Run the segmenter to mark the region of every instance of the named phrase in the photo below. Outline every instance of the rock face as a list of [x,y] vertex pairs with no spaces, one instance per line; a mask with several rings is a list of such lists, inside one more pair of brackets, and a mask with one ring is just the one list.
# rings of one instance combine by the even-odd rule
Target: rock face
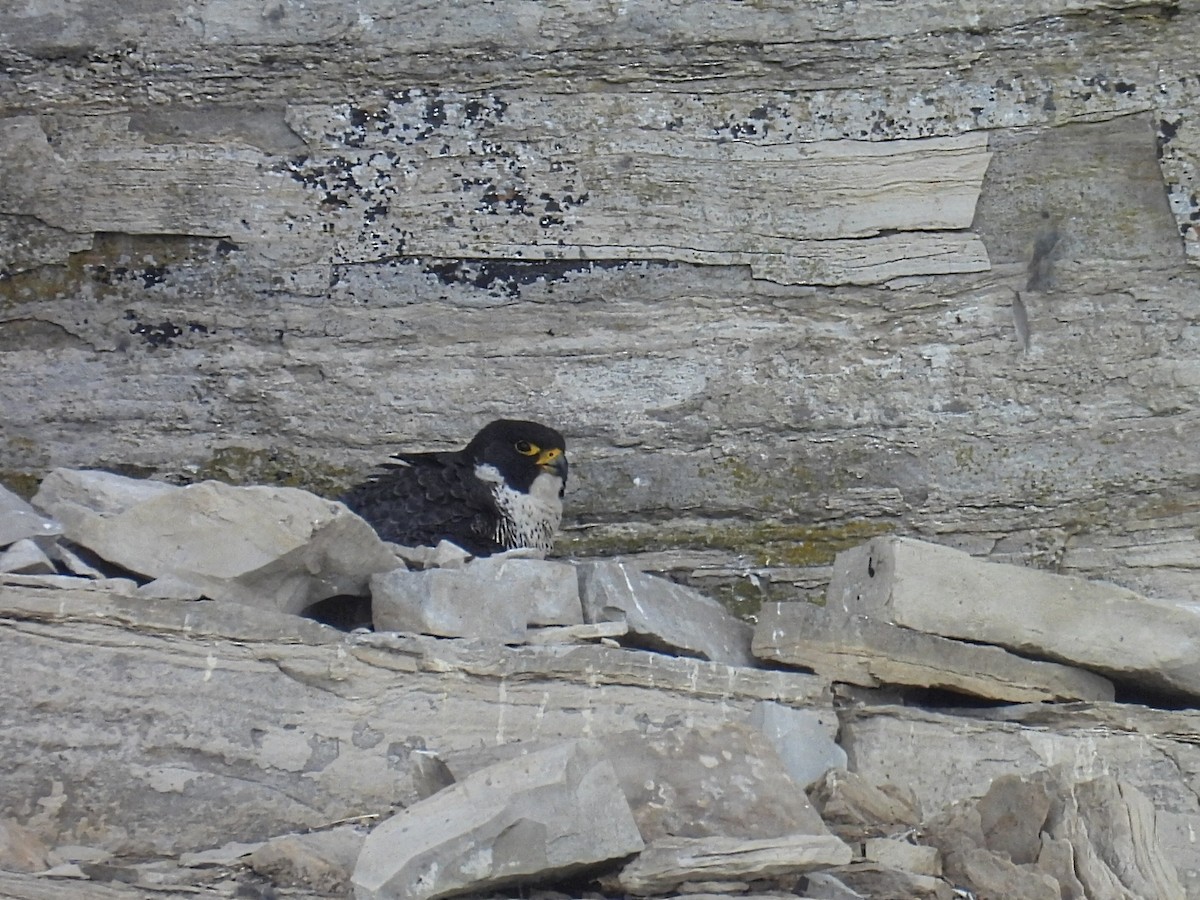
[[754,639],[754,653],[761,658],[809,668],[833,680],[875,688],[883,684],[918,686],[950,690],[990,699],[1019,702],[1059,699],[1111,700],[1115,693],[1109,680],[1081,669],[1023,658],[993,646],[982,646],[913,631],[860,615],[838,615],[831,610],[800,603],[773,603],[764,605]]
[[633,639],[640,638],[647,645],[732,665],[754,665],[750,650],[751,627],[734,618],[717,602],[681,585],[643,573],[626,563],[607,561],[583,565],[580,572],[580,586],[585,619],[590,622],[623,621]]
[[[262,604],[156,596],[132,578],[110,578],[63,553],[64,542],[36,538],[55,574],[0,573],[0,755],[23,762],[0,773],[0,847],[10,868],[34,873],[0,876],[0,892],[32,900],[46,897],[46,874],[86,880],[88,891],[52,883],[56,897],[122,899],[173,886],[218,897],[267,896],[281,886],[297,897],[340,895],[399,900],[581,883],[602,896],[721,895],[861,898],[924,897],[951,900],[956,885],[989,897],[1200,897],[1199,805],[1191,785],[1200,772],[1195,715],[1100,700],[1019,705],[967,706],[936,712],[912,706],[914,685],[974,694],[993,672],[999,648],[937,636],[954,650],[923,661],[897,641],[862,642],[863,623],[924,640],[936,637],[870,617],[894,608],[890,600],[853,613],[831,602],[867,593],[844,588],[867,552],[873,577],[932,602],[942,596],[946,630],[955,633],[959,591],[982,592],[968,577],[979,563],[958,553],[910,571],[872,545],[843,556],[827,610],[792,604],[764,610],[754,645],[773,662],[816,668],[820,674],[733,664],[615,645],[637,627],[636,642],[667,647],[692,633],[662,614],[664,608],[691,622],[722,624],[706,599],[614,562],[605,576],[624,583],[622,623],[543,625],[578,618],[598,566],[498,557],[403,574],[435,594],[438,576],[457,579],[458,601],[485,618],[494,605],[520,611],[520,634],[508,646],[501,631],[451,638],[388,630],[344,633]],[[155,503],[163,523],[193,506],[192,490],[100,477],[108,490],[92,495],[82,479],[61,472],[48,482],[67,539],[102,518],[120,524],[128,512]],[[795,629],[813,610],[824,615],[825,639],[850,646],[871,665],[877,689],[856,684],[854,667],[827,666],[808,629]],[[1065,683],[1098,688],[1108,683],[1082,668],[1044,663]],[[994,567],[987,581],[1014,585],[1027,575],[1014,567]],[[922,667],[957,673],[956,680],[932,682],[907,677]],[[142,540],[142,519],[130,517],[129,538]],[[1044,595],[1061,610],[1078,597]],[[302,555],[284,555],[287,566],[309,568]],[[236,496],[282,496],[228,488]]]
[[[1188,606],[1151,600],[1116,586],[979,561],[951,548],[908,539],[880,538],[838,556],[827,605],[851,614],[868,616],[918,632],[1003,646],[1026,655],[1065,662],[1104,672],[1129,683],[1200,699],[1200,613]],[[1076,695],[1084,699],[1103,699],[1102,692]]]
[[834,553],[878,533],[921,534],[994,558],[1116,581],[1150,596],[1199,600],[1200,461],[1192,446],[1199,399],[1200,144],[1193,54],[1200,12],[1185,0],[1016,0],[1006,4],[896,3],[769,5],[642,2],[630,9],[577,0],[397,6],[370,0],[309,0],[302,7],[166,0],[113,14],[102,0],[24,0],[0,8],[0,184],[1,481],[29,486],[53,467],[116,467],[194,481],[278,482],[335,492],[400,446],[450,447],[499,414],[530,415],[559,425],[573,445],[564,550],[592,554],[650,552],[652,563],[749,598],[792,599],[823,589]]
[[397,569],[371,577],[372,619],[378,630],[418,632],[446,637],[475,637],[514,643],[525,642],[529,626],[559,626],[583,624],[577,573],[572,565],[500,556],[474,560],[460,568],[434,568],[419,572]]
[[297,613],[326,598],[341,594],[365,594],[370,573],[392,569],[398,562],[367,524],[340,505],[296,489],[259,487],[239,488],[212,481],[181,488],[108,474],[59,469],[48,476],[33,502],[62,519],[65,537],[111,563],[150,579],[171,581],[170,590]]
[[489,890],[534,876],[563,877],[595,864],[636,854],[644,845],[612,767],[596,747],[583,742],[569,742],[482,769],[431,799],[417,803],[372,830],[357,861],[353,881],[357,900],[407,900]]

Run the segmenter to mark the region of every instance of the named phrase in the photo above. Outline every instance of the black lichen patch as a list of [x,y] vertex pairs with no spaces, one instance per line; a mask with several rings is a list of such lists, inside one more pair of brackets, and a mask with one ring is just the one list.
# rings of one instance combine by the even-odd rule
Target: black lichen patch
[[619,269],[629,264],[625,261],[542,260],[536,261],[501,259],[497,260],[450,260],[427,264],[423,268],[424,273],[435,276],[444,285],[466,285],[491,292],[494,296],[518,298],[522,287],[540,281],[547,283],[567,282],[571,276],[607,269]]
[[166,282],[170,270],[166,266],[158,265],[131,266],[98,264],[89,268],[93,279],[98,283],[111,286],[139,281],[145,289]]
[[147,344],[154,348],[171,348],[176,346],[176,339],[187,333],[205,335],[209,334],[209,328],[204,324],[189,320],[181,327],[169,321],[164,321],[157,323],[142,322],[132,310],[126,310],[124,318],[130,322],[129,334],[141,336]]

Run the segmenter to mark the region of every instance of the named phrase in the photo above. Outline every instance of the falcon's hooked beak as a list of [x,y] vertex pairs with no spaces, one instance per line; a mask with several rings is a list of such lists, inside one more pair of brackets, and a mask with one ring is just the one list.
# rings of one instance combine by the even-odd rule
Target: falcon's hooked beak
[[557,475],[565,482],[568,474],[568,462],[563,450],[556,448],[543,450],[536,458],[537,465],[544,471]]

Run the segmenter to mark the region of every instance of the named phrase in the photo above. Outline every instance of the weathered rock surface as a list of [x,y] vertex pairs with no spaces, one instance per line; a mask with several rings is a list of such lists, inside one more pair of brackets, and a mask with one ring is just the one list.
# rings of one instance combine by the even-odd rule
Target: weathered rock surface
[[246,862],[254,871],[270,879],[273,884],[293,888],[301,887],[336,896],[349,896],[351,891],[351,875],[367,834],[349,826],[341,826],[328,830],[304,834],[282,835],[273,838],[247,855]]
[[807,787],[822,778],[830,769],[844,769],[847,761],[845,751],[834,741],[835,737],[821,715],[814,710],[802,710],[763,700],[752,709],[748,723],[763,733],[779,755],[786,771],[797,784]]
[[698,838],[664,837],[650,843],[638,857],[620,872],[620,886],[634,895],[650,895],[666,893],[688,882],[739,882],[785,876],[796,876],[808,871],[848,864],[853,856],[850,848],[839,839],[830,835],[799,834],[751,841],[742,841],[719,837]]
[[[959,641],[895,626],[885,621],[803,603],[764,603],[754,635],[753,650],[758,658],[808,668],[831,680],[872,687],[882,684],[932,687],[1007,702],[1029,702],[1060,699],[1112,700],[1114,687],[1106,678],[1078,668],[1024,658],[997,647]],[[939,594],[928,600],[931,607],[940,603],[952,610],[954,594]],[[961,635],[967,629],[943,624],[945,631]],[[1065,619],[1072,613],[1059,612]]]
[[986,896],[1015,896],[1056,900],[1062,897],[1117,898],[1149,897],[1178,900],[1186,896],[1173,865],[1155,835],[1155,810],[1146,796],[1131,785],[1106,776],[1072,784],[1068,770],[1055,777],[1043,772],[1029,780],[1010,775],[997,778],[984,796],[973,805],[953,807],[928,826],[929,839],[943,848],[947,875],[959,882],[972,885]]
[[206,482],[181,488],[104,473],[58,470],[48,475],[33,502],[61,519],[66,537],[110,562],[150,579],[171,578],[176,585],[185,584],[211,599],[267,606],[283,612],[299,613],[322,599],[342,594],[364,594],[371,573],[395,568],[396,559],[368,525],[343,506],[294,488],[235,487],[218,482]]
[[[1200,856],[1191,837],[1200,823],[1200,806],[1189,784],[1200,766],[1194,738],[1200,733],[1200,720],[1194,711],[1158,711],[1131,705],[1101,703],[1048,707],[1038,704],[972,714],[949,714],[890,706],[848,710],[843,713],[841,739],[857,776],[874,785],[903,785],[914,793],[926,819],[955,803],[984,796],[997,778],[1016,774],[1029,779],[1061,765],[1068,765],[1067,786],[1110,777],[1154,800],[1151,817],[1132,800],[1128,810],[1115,802],[1106,804],[1107,814],[1126,817],[1125,825],[1103,824],[1122,843],[1119,865],[1140,870],[1145,866],[1142,850],[1129,835],[1135,831],[1144,837],[1151,858],[1169,858],[1188,897],[1200,897]],[[1027,835],[1037,832],[1038,805],[1029,802],[1021,807]],[[930,749],[935,746],[938,764],[931,766]]]
[[[116,595],[94,590],[53,590],[0,586],[0,623],[5,649],[0,662],[0,753],[26,762],[0,775],[0,816],[13,817],[61,843],[85,843],[128,854],[168,853],[220,845],[235,834],[248,841],[311,828],[416,800],[426,779],[410,760],[412,750],[454,751],[526,740],[606,735],[631,728],[648,733],[668,731],[681,720],[708,727],[744,722],[759,699],[830,708],[828,685],[813,676],[752,670],[597,645],[502,647],[393,634],[351,638],[303,619],[234,603],[168,601]],[[84,810],[102,807],[110,812],[102,824],[91,821]],[[27,802],[40,812],[29,819]]]
[[40,537],[51,537],[61,533],[61,526],[56,522],[41,515],[27,502],[0,484],[0,550],[22,540]]
[[882,531],[925,534],[994,557],[1118,580],[1152,596],[1198,598],[1196,453],[1200,139],[1192,56],[1200,13],[1190,0],[1019,0],[996,9],[931,0],[843,7],[805,1],[798,16],[773,6],[644,3],[630,11],[579,1],[414,7],[321,0],[267,15],[253,5],[171,2],[128,9],[119,22],[99,0],[27,0],[0,8],[0,40],[10,67],[0,85],[0,390],[5,414],[0,459],[25,484],[53,466],[129,466],[164,474],[337,486],[404,443],[449,446],[495,413],[532,413],[559,423],[580,452],[569,495],[567,545],[593,552],[663,550],[656,563],[774,599],[820,590],[835,550]]
[[636,854],[645,847],[610,762],[590,742],[566,742],[485,768],[374,827],[364,844],[352,877],[358,900],[413,900],[489,890],[535,876],[569,876],[602,862]]
[[15,573],[35,575],[57,574],[57,570],[53,562],[34,540],[26,538],[17,541],[8,547],[0,551],[0,573]]
[[[1131,685],[1200,698],[1200,611],[1179,604],[1151,600],[1118,586],[977,560],[954,548],[888,536],[839,554],[829,591],[828,606],[846,613],[867,616],[925,633],[1002,646],[1026,655],[1057,660],[1104,673]],[[1096,693],[1079,693],[1081,700],[1101,697]]]
[[400,569],[371,576],[372,620],[377,630],[414,632],[440,636],[488,639],[511,643],[525,642],[528,627],[584,624],[575,567],[564,563],[499,556],[476,560],[452,569],[433,568],[415,573]]
[[718,602],[690,588],[640,571],[626,563],[615,561],[583,563],[580,567],[580,589],[585,619],[589,622],[622,621],[627,625],[630,636],[653,648],[673,651],[731,665],[752,666],[757,663],[750,651],[752,629],[748,624],[731,616]]

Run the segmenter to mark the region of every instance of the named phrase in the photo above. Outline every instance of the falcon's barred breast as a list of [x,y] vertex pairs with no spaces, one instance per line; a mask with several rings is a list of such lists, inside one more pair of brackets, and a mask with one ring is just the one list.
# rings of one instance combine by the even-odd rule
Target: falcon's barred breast
[[568,473],[565,441],[558,431],[535,422],[516,420],[495,420],[480,430],[463,450],[450,452],[398,453],[385,465],[386,471],[373,475],[340,498],[347,506],[371,524],[383,539],[406,545],[435,545],[445,538],[478,557],[521,547],[550,551],[562,514],[562,498]]

